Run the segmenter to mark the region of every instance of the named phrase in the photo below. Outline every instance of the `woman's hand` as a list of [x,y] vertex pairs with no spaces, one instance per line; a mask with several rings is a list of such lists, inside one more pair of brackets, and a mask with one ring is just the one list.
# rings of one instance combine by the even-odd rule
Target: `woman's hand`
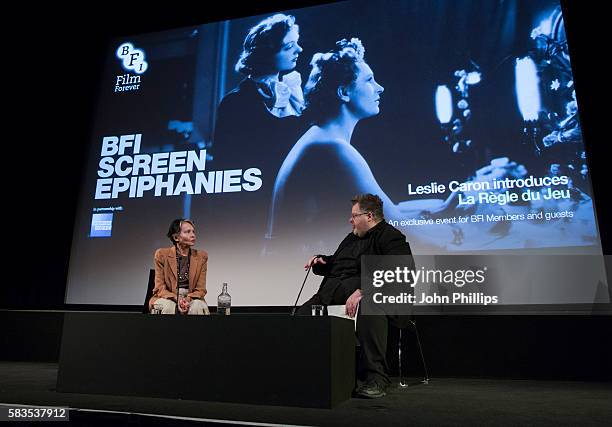
[[187,313],[189,310],[191,302],[191,298],[187,297],[179,297],[178,307],[180,312],[183,314]]

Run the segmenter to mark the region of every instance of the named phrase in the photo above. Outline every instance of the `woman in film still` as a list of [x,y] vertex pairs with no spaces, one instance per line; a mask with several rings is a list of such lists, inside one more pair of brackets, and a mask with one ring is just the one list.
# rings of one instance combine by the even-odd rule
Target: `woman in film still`
[[261,170],[263,181],[271,186],[277,171],[283,159],[293,144],[305,130],[300,118],[304,105],[300,74],[294,70],[302,49],[299,43],[299,28],[292,15],[276,14],[265,19],[251,28],[244,41],[241,55],[235,66],[235,71],[245,76],[238,87],[226,94],[219,105],[217,112],[212,153],[213,161],[218,169],[256,167]]

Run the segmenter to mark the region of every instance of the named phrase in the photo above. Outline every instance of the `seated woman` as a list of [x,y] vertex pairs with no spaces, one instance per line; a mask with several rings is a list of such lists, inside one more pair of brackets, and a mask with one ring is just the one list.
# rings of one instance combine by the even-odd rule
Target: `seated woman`
[[196,239],[194,223],[188,219],[175,219],[170,225],[167,236],[174,245],[168,248],[161,248],[156,251],[154,256],[155,270],[155,286],[149,304],[150,310],[155,309],[164,314],[175,314],[177,306],[176,302],[178,293],[178,311],[182,314],[199,315],[210,314],[204,298],[206,294],[206,279],[208,255],[206,251],[193,249]]

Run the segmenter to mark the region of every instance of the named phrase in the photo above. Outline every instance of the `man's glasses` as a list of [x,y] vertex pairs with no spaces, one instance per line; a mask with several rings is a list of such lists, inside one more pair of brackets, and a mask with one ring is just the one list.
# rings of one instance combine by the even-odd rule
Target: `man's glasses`
[[362,212],[364,213],[355,214],[351,214],[351,218],[354,219],[359,216],[364,215],[366,215],[370,213],[368,212]]

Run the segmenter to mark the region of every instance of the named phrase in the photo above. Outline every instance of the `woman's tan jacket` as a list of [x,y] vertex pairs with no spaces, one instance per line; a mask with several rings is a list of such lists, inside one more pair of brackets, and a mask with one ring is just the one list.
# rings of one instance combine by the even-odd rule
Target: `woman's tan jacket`
[[[176,249],[174,246],[167,248],[161,248],[156,251],[154,256],[155,274],[155,284],[151,298],[149,302],[149,308],[152,308],[157,299],[162,298],[176,300],[177,286],[178,281],[177,274],[177,262]],[[189,272],[189,290],[188,297],[203,300],[207,292],[206,287],[206,279],[208,255],[206,251],[192,249],[191,252]]]

